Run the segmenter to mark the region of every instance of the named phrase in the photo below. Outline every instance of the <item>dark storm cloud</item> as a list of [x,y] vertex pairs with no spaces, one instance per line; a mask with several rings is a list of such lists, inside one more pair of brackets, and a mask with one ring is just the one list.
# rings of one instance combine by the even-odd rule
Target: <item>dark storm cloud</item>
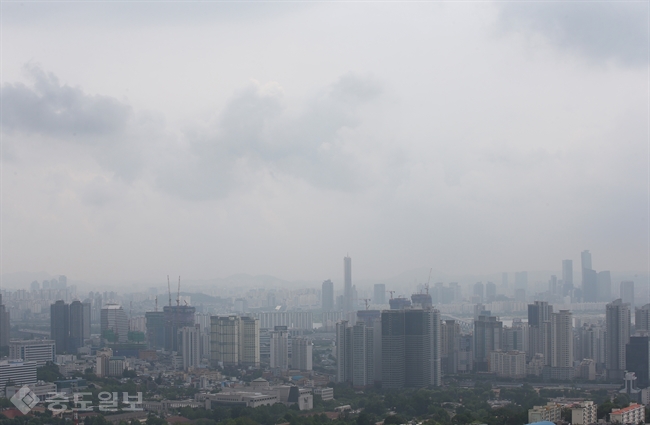
[[[2,119],[3,132],[38,133],[44,135],[57,137],[114,135],[123,131],[132,112],[129,106],[110,97],[85,94],[80,88],[61,84],[56,76],[34,66],[26,66],[25,70],[32,84],[26,85],[21,83],[5,84],[0,90],[3,110]],[[89,139],[78,137],[74,140],[88,141]]]
[[206,132],[187,132],[186,136],[190,143],[190,148],[182,160],[178,158],[158,178],[158,184],[167,190],[190,199],[220,198],[226,196],[232,188],[251,178],[254,172],[265,173],[272,176],[290,176],[304,180],[315,186],[339,190],[350,190],[360,183],[353,164],[354,160],[345,150],[346,140],[340,135],[343,130],[356,128],[361,122],[357,112],[361,105],[377,98],[382,93],[381,85],[370,77],[351,74],[346,74],[317,96],[305,104],[298,114],[291,116],[286,110],[281,87],[273,83],[262,86],[256,83],[239,92],[226,106],[220,114],[215,127]]
[[628,66],[643,66],[648,64],[648,2],[576,2],[506,2],[501,4],[500,15],[500,22],[506,29],[543,34],[556,47],[578,53],[592,60],[600,61],[613,59]]

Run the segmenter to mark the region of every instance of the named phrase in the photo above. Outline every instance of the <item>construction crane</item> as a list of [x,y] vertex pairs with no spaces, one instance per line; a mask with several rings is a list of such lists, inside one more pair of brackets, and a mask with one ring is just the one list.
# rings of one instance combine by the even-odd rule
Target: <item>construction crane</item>
[[169,302],[169,306],[171,307],[172,303],[171,293],[170,284],[169,275],[167,275],[168,283]]
[[390,299],[393,299],[393,294],[397,291],[392,290],[388,290],[385,292],[389,292],[391,296],[390,295]]
[[365,303],[365,310],[368,310],[369,308],[369,302],[372,300],[370,299],[363,299],[363,300]]
[[159,311],[158,310],[158,298],[156,295],[155,300],[155,312]]
[[176,303],[177,301],[177,306],[180,306],[180,277],[179,275],[178,283],[177,298]]

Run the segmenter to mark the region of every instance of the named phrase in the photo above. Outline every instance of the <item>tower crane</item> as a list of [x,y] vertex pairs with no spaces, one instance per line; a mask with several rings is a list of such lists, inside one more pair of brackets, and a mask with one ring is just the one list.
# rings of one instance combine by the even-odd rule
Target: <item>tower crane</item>
[[392,290],[388,290],[385,292],[389,292],[391,296],[390,295],[390,299],[393,299],[393,294],[397,291]]
[[180,306],[180,277],[179,275],[178,284],[177,296],[176,303],[177,301],[177,306]]
[[368,298],[362,300],[365,302],[365,310],[368,310],[369,308],[369,302],[372,300],[371,299],[366,299]]
[[168,285],[169,302],[169,306],[171,307],[172,303],[171,293],[170,284],[169,275],[167,275]]

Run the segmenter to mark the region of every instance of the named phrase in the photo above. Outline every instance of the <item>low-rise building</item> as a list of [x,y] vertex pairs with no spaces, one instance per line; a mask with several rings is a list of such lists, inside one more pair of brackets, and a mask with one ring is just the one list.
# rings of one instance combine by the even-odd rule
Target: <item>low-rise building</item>
[[615,410],[610,413],[610,422],[614,423],[627,424],[635,424],[645,421],[645,410],[644,406],[636,403],[632,403],[627,407]]
[[510,351],[506,352],[502,351],[492,351],[489,356],[489,371],[496,374],[498,377],[502,377],[518,379],[526,377],[526,353],[522,351]]
[[[57,384],[39,381],[35,384],[29,385],[30,390],[38,397],[43,400],[47,397],[48,393],[57,391]],[[17,392],[22,388],[22,386],[14,385],[10,385],[6,387],[5,394],[5,398],[11,398]]]
[[9,344],[9,358],[11,359],[27,361],[35,361],[39,367],[44,365],[48,362],[53,362],[55,358],[55,340],[11,340]]
[[528,411],[528,422],[531,423],[544,421],[557,422],[561,419],[561,405],[552,402],[548,402],[545,406],[535,406]]
[[594,401],[582,401],[584,402],[577,403],[571,406],[572,416],[571,424],[575,425],[588,425],[593,424],[597,422],[597,405],[592,402]]
[[4,393],[4,390],[10,380],[15,386],[30,385],[37,383],[36,368],[37,370],[37,361],[7,360],[3,361],[0,361],[0,393]]
[[230,389],[226,388],[220,393],[208,395],[206,402],[206,407],[209,408],[214,405],[222,404],[227,405],[240,405],[250,407],[255,407],[263,405],[271,405],[277,403],[283,403],[287,405],[291,405],[296,404],[299,410],[309,410],[313,408],[313,395],[311,389],[294,386],[284,385],[286,386],[271,387],[265,388],[259,387],[255,390],[237,389]]
[[313,389],[313,394],[315,395],[319,395],[323,401],[333,400],[334,398],[334,389],[330,387],[317,387]]

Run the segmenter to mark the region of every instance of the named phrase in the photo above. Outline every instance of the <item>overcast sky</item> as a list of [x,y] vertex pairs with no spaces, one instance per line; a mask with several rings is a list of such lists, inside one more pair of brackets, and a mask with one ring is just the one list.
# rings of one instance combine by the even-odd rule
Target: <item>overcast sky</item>
[[350,254],[355,278],[380,278],[423,266],[451,273],[560,269],[562,259],[569,258],[579,265],[580,250],[591,249],[595,269],[648,271],[649,160],[648,3],[401,3],[272,3],[6,2],[1,2],[2,60],[2,273],[45,271],[91,282],[162,280],[169,274],[201,279],[244,273],[274,275],[284,279],[342,280],[343,256]]

